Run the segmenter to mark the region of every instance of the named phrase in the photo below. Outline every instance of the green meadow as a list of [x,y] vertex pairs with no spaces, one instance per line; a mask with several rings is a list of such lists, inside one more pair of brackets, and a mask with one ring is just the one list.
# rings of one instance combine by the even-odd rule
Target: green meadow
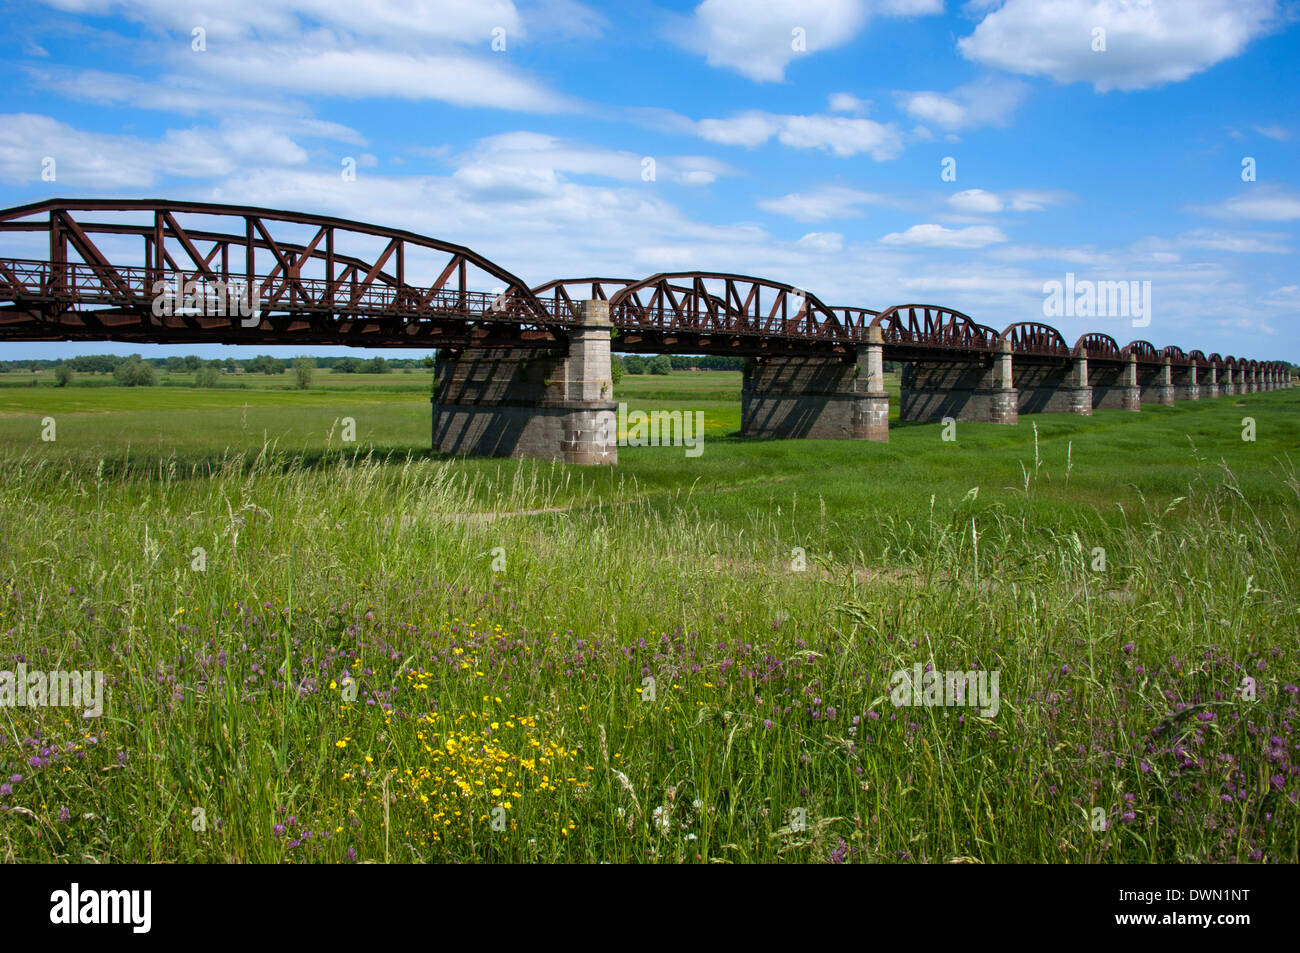
[[[1300,475],[1300,390],[1282,391],[1083,416],[1024,415],[1016,427],[969,423],[893,425],[889,443],[740,439],[740,373],[690,372],[623,378],[614,395],[634,409],[703,410],[705,452],[689,459],[681,447],[620,448],[618,467],[586,469],[533,461],[447,458],[430,452],[429,374],[344,375],[320,372],[303,392],[287,376],[237,375],[236,385],[196,390],[182,377],[147,388],[0,381],[0,669],[99,671],[107,678],[103,716],[84,719],[77,707],[0,707],[0,858],[13,862],[1192,862],[1295,863],[1300,845]],[[934,696],[898,687],[917,667],[997,685],[995,698]]]

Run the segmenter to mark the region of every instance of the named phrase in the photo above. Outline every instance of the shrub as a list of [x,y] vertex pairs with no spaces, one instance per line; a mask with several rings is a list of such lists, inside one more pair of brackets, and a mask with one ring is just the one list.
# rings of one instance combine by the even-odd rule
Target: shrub
[[156,382],[156,371],[152,364],[144,362],[137,353],[117,365],[113,372],[114,377],[120,385],[129,387],[142,386],[154,386]]

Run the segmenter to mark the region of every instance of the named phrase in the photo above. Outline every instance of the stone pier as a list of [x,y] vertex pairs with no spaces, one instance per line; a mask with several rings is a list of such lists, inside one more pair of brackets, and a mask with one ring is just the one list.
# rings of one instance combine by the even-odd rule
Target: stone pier
[[1163,359],[1161,364],[1141,363],[1137,365],[1137,379],[1140,390],[1140,403],[1173,405],[1175,392],[1172,380],[1172,370],[1168,359]]
[[1018,396],[1018,413],[1070,413],[1091,415],[1094,402],[1087,357],[1080,355],[1064,363],[1031,364],[1022,360],[1016,367],[1015,385]]
[[1174,400],[1200,400],[1200,388],[1198,382],[1198,369],[1196,363],[1185,366],[1180,366],[1175,369],[1170,364],[1171,378],[1174,388]]
[[1122,365],[1111,362],[1088,361],[1088,379],[1091,392],[1093,409],[1115,409],[1136,410],[1140,409],[1139,397],[1140,393],[1134,382],[1134,364],[1131,358]]
[[1213,399],[1218,397],[1220,393],[1218,381],[1218,365],[1211,363],[1204,369],[1200,383],[1200,399]]
[[1131,411],[1140,411],[1142,399],[1142,388],[1139,384],[1138,364],[1134,355],[1128,355],[1123,364],[1091,362],[1089,366],[1089,379],[1092,390],[1094,409],[1119,409]]
[[609,302],[591,300],[579,303],[578,322],[569,329],[567,346],[547,349],[473,347],[460,350],[439,350],[435,367],[435,395],[433,399],[433,448],[446,453],[542,459],[584,465],[611,465],[617,462],[617,408],[612,392]]
[[900,407],[900,421],[936,421],[948,417],[960,420],[1013,424],[1018,422],[1018,397],[1013,381],[1011,342],[1003,341],[993,359],[941,362],[913,362],[905,364],[902,376]]
[[887,442],[889,438],[889,399],[884,387],[882,334],[879,327],[870,327],[868,342],[849,359],[832,356],[762,356],[755,358],[743,381],[741,433],[745,436],[769,438],[850,439]]

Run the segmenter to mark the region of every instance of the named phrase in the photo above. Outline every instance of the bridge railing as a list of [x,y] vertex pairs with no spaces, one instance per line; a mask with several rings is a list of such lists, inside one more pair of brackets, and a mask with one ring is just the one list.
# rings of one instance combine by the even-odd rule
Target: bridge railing
[[[22,302],[139,308],[147,304],[154,314],[183,312],[190,314],[229,315],[238,307],[264,312],[339,313],[385,317],[416,317],[455,314],[485,320],[518,320],[519,302],[510,295],[471,291],[425,289],[359,281],[356,273],[332,281],[316,278],[254,275],[251,302],[245,275],[210,276],[198,271],[164,270],[126,266],[105,266],[80,262],[57,263],[15,259],[0,259],[0,298]],[[568,323],[573,318],[565,308],[557,308],[553,315],[558,323]]]

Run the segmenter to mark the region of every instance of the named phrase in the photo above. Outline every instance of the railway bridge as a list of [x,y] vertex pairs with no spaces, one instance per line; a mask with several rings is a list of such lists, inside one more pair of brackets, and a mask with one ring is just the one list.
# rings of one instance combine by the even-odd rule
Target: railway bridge
[[1140,411],[1142,404],[1205,399],[1294,386],[1284,365],[1135,340],[1123,345],[1103,332],[1086,333],[1073,343],[1042,321],[1015,322],[999,331],[949,307],[901,304],[879,310],[826,304],[807,289],[752,276],[707,272],[663,273],[644,278],[563,278],[535,287],[468,248],[405,231],[323,216],[242,206],[156,200],[50,200],[0,211],[0,340],[103,340],[170,344],[335,345],[436,349],[432,444],[444,452],[535,457],[584,464],[610,464],[618,460],[611,352],[739,355],[751,358],[742,391],[742,434],[755,437],[889,440],[889,400],[884,387],[884,362],[903,363],[899,418],[910,422],[957,418],[1015,425],[1020,413],[1091,413],[1096,407]]

